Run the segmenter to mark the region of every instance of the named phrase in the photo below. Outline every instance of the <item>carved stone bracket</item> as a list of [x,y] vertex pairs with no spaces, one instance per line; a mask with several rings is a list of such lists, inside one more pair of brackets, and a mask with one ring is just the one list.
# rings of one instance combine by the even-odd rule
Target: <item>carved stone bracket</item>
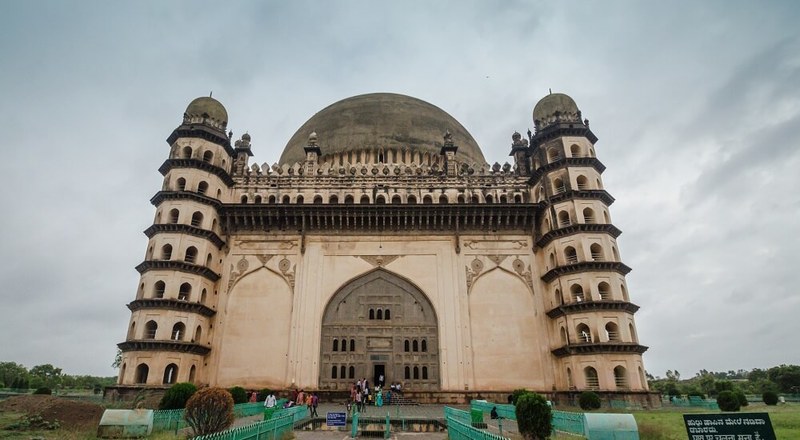
[[[519,277],[530,289],[533,293],[533,279],[530,265],[525,265],[524,261],[517,256],[512,263],[513,272],[501,266],[510,255],[488,255],[483,257],[476,256],[465,269],[466,275],[467,292],[469,294],[475,281],[482,276],[490,271],[498,268],[504,271]],[[484,261],[480,258],[485,258],[494,263],[494,267],[484,271]]]

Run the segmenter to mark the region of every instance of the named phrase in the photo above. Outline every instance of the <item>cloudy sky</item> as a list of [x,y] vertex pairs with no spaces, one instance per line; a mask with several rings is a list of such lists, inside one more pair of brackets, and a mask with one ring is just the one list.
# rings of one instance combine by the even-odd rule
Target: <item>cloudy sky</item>
[[226,105],[235,136],[249,130],[257,163],[275,162],[294,131],[316,111],[342,98],[369,92],[399,92],[431,102],[456,117],[480,143],[488,162],[507,161],[511,133],[532,128],[531,109],[550,89],[573,96],[599,138],[596,154],[607,167],[603,182],[617,201],[611,208],[613,222],[624,231],[619,240],[623,260],[635,270],[627,277],[632,300],[643,307],[636,316],[648,372],[663,376],[667,369],[678,369],[685,378],[701,369],[724,370],[800,363],[800,251],[800,30],[800,2],[694,2],[350,1],[284,2],[40,1],[0,0],[0,125],[2,132],[0,245],[0,359],[30,366],[51,362],[71,374],[111,375],[116,342],[123,341],[130,313],[124,305],[133,299],[147,241],[142,231],[151,224],[155,210],[148,201],[163,181],[157,170],[169,151],[164,140],[179,123],[186,105],[195,97],[212,94]]

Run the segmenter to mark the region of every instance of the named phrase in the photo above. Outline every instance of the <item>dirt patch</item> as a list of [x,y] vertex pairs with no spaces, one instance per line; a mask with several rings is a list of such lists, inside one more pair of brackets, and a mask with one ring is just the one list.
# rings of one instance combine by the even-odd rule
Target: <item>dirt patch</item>
[[24,413],[31,415],[38,414],[48,421],[58,421],[64,428],[79,428],[98,425],[104,411],[104,407],[92,403],[75,401],[58,397],[43,395],[25,395],[16,396],[0,401],[0,411]]

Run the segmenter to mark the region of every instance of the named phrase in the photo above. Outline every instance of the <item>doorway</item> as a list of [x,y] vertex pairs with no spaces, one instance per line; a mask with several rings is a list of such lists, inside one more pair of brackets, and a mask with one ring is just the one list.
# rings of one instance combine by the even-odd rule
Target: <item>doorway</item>
[[371,382],[377,386],[383,386],[386,380],[385,373],[385,364],[374,364],[373,369],[374,374]]

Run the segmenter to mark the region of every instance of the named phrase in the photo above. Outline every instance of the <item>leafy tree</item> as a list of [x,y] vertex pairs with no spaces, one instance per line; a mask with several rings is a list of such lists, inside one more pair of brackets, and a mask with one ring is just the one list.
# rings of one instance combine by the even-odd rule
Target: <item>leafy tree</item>
[[215,387],[213,388],[205,388],[198,391],[187,401],[184,417],[188,424],[193,430],[195,436],[203,435],[221,431],[227,428],[233,424],[234,418],[233,410],[234,402],[230,392],[224,389]]
[[112,364],[111,365],[112,368],[119,369],[122,364],[122,350],[118,348],[116,352],[115,358]]
[[728,380],[720,380],[715,383],[715,389],[717,393],[718,394],[723,391],[733,391],[734,387],[732,382]]
[[[0,362],[0,382],[12,388],[28,388],[28,378],[29,374],[27,369],[23,365],[12,362]],[[16,386],[23,384],[25,386]]]
[[667,370],[666,374],[667,378],[668,379],[678,381],[680,380],[680,373],[676,370]]
[[686,387],[685,393],[687,396],[694,397],[692,396],[699,397],[705,399],[706,396],[702,389],[696,386],[695,386],[690,385]]
[[777,405],[779,399],[777,393],[776,393],[772,391],[767,391],[762,394],[762,399],[766,405],[772,406]]
[[544,397],[538,394],[531,392],[527,392],[520,395],[516,402],[516,414],[519,432],[523,435],[526,440],[542,440],[548,438],[552,432],[551,417],[551,409]]
[[717,398],[717,403],[722,411],[739,411],[740,407],[739,401],[732,391],[726,390],[720,392]]
[[54,388],[61,384],[61,381],[63,377],[61,368],[57,368],[50,364],[37,365],[30,369],[29,373],[32,379],[31,384],[35,383],[37,388],[42,386],[50,388]]
[[783,365],[771,368],[767,372],[768,378],[777,384],[779,389],[781,392],[794,393],[800,392],[800,366],[794,365]]
[[529,393],[531,392],[527,390],[523,388],[524,389],[517,389],[512,392],[512,398],[511,403],[515,405],[516,405],[516,403],[519,398],[520,397],[525,394]]
[[590,410],[599,409],[601,406],[601,402],[600,398],[598,394],[590,391],[585,391],[580,394],[579,399],[579,406],[583,409],[588,411]]
[[189,399],[197,390],[196,386],[191,383],[176,383],[167,390],[163,396],[159,404],[159,410],[176,409],[183,409]]

